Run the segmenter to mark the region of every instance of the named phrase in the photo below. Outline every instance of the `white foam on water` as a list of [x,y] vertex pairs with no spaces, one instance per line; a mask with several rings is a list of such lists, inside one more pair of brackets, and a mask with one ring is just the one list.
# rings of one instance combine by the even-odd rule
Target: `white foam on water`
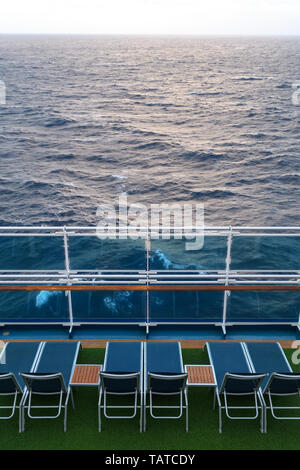
[[120,304],[125,303],[127,311],[132,309],[134,307],[133,303],[129,301],[129,298],[132,294],[132,292],[126,291],[123,291],[115,293],[111,296],[108,296],[104,298],[104,303],[107,309],[108,309],[113,313],[119,313],[119,308]]
[[41,308],[43,306],[48,302],[50,298],[56,295],[60,294],[60,292],[58,291],[40,291],[36,298],[36,306],[37,308]]
[[128,178],[129,177],[122,175],[118,175],[115,174],[111,175],[112,177],[118,179],[123,180],[127,180]]
[[163,265],[164,268],[167,269],[175,268],[176,269],[185,269],[185,266],[181,264],[173,263],[161,250],[157,249],[154,254],[152,258],[156,256]]
[[[153,261],[156,257],[162,264],[164,269],[168,270],[173,269],[183,270],[187,269],[191,269],[191,267],[196,270],[201,270],[204,268],[203,267],[193,264],[189,264],[187,265],[176,263],[170,260],[161,250],[157,249],[158,250],[155,250],[154,254],[151,259]],[[204,274],[203,270],[201,273]]]
[[104,303],[106,308],[113,312],[116,312],[117,310],[117,304],[115,300],[111,297],[109,296],[104,298]]

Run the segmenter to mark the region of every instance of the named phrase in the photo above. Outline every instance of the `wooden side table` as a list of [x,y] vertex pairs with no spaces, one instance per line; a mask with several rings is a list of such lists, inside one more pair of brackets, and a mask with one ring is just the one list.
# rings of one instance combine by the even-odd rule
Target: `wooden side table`
[[98,364],[97,365],[93,364],[79,364],[75,366],[75,367],[72,379],[70,385],[73,386],[99,386],[100,382],[100,378],[99,374],[103,366]]
[[215,387],[217,384],[216,379],[213,367],[210,365],[185,365],[185,371],[188,375],[187,385],[190,386]]

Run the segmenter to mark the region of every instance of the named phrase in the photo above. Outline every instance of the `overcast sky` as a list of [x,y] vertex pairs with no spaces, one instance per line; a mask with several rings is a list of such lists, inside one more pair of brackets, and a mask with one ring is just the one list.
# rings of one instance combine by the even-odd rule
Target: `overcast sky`
[[280,35],[300,35],[300,0],[2,0],[0,4],[0,33],[59,33],[124,34],[215,34]]

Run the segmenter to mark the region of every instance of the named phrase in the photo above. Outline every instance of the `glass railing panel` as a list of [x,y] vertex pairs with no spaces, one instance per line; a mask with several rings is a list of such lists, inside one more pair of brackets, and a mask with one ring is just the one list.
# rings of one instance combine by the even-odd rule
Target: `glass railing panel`
[[65,269],[64,241],[62,236],[0,236],[0,270],[61,270]]
[[185,239],[179,240],[172,239],[168,240],[151,240],[150,263],[150,270],[157,270],[224,270],[226,264],[227,242],[227,238],[222,236],[205,236],[203,245],[200,249],[186,250],[186,243],[191,241]]
[[65,322],[69,321],[68,304],[68,300],[65,292],[59,291],[32,291],[28,292],[24,291],[0,291],[0,323],[11,322],[27,323],[28,322]]
[[186,291],[152,291],[150,294],[150,321],[153,322],[208,322],[221,322],[223,311],[223,300],[224,292]]
[[299,254],[300,252],[300,237],[294,236],[233,236],[231,255],[231,270],[238,270],[300,270]]
[[288,292],[280,291],[275,292],[263,291],[232,291],[228,299],[227,322],[269,322],[273,323],[280,322],[298,322],[300,309],[300,292],[296,292],[292,291]]
[[146,269],[146,264],[145,239],[134,240],[130,239],[117,239],[113,240],[109,239],[102,240],[95,236],[70,236],[68,242],[69,247],[70,269],[75,270],[142,270]]
[[75,322],[122,322],[126,323],[135,322],[145,322],[146,318],[146,292],[128,291],[72,291],[73,318]]

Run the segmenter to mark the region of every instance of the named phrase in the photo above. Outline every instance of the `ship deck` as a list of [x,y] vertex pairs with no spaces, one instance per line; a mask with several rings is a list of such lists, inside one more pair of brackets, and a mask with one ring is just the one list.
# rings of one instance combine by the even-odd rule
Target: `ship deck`
[[[261,434],[257,421],[230,421],[225,419],[222,435],[218,431],[218,412],[212,409],[213,393],[209,388],[201,388],[197,387],[189,389],[189,406],[190,424],[188,434],[184,430],[184,420],[178,420],[170,426],[170,420],[148,420],[147,432],[139,433],[138,419],[128,420],[105,420],[101,434],[97,431],[97,388],[81,387],[75,390],[75,400],[76,408],[69,407],[68,420],[68,431],[63,433],[63,419],[49,420],[28,420],[25,433],[18,434],[18,419],[17,414],[13,419],[0,422],[1,434],[1,449],[26,450],[64,450],[80,449],[87,450],[165,450],[200,450],[204,449],[213,450],[260,450],[299,449],[299,421],[276,421],[269,417],[267,434]],[[79,362],[86,364],[103,363],[104,355],[104,349],[91,348],[84,348],[80,351]],[[183,359],[185,364],[204,364],[209,362],[206,353],[201,349],[187,349],[183,348]],[[290,360],[292,351],[286,348],[285,352]],[[292,365],[295,371],[300,371],[300,365]]]

